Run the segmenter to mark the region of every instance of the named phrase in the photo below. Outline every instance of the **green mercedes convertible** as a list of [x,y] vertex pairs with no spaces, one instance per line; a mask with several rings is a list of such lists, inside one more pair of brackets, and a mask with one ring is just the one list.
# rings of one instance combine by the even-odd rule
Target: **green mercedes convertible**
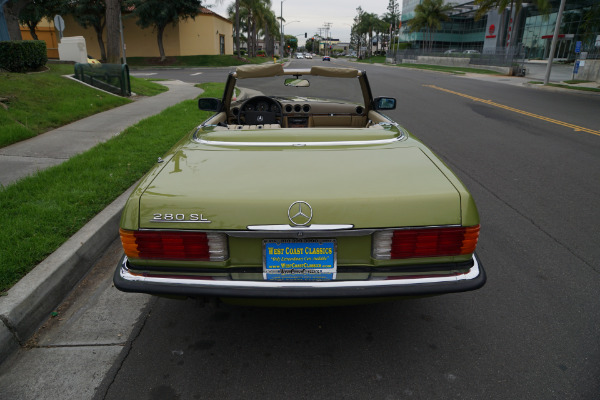
[[214,297],[243,302],[260,301],[264,303],[313,301],[316,305],[335,301],[348,303],[468,291],[482,287],[487,279],[475,251],[480,229],[477,209],[472,197],[457,177],[423,144],[395,122],[381,113],[397,107],[393,97],[373,97],[365,70],[316,66],[309,69],[286,69],[280,64],[241,66],[229,74],[222,99],[199,99],[199,108],[215,113],[182,140],[146,174],[127,202],[120,222],[120,234],[125,254],[115,271],[114,282],[119,290],[169,296]]

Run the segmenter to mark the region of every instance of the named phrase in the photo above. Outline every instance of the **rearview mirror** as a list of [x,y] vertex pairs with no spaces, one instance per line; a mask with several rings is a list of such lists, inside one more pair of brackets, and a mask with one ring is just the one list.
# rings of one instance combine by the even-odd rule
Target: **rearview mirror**
[[374,106],[376,110],[394,110],[396,107],[396,100],[395,98],[387,97],[378,97],[374,99]]
[[285,83],[284,81],[285,86],[298,87],[308,87],[310,86],[310,82],[308,80],[304,79],[293,78],[292,78],[285,79]]
[[202,98],[198,99],[198,108],[203,111],[216,111],[214,112],[220,111],[221,107],[221,100],[214,98]]

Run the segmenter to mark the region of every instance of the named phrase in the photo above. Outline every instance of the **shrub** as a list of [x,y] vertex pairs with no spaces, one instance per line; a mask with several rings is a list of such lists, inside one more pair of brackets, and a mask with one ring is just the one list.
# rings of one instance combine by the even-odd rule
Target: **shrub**
[[0,44],[0,68],[13,72],[23,72],[36,70],[45,65],[47,61],[46,43],[43,41],[2,41]]

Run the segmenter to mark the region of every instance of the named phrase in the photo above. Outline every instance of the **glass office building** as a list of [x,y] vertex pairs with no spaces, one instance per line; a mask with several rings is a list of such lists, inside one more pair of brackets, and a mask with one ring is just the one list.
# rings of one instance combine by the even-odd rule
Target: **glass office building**
[[[433,48],[437,50],[454,49],[462,51],[471,49],[491,53],[512,44],[519,54],[531,59],[546,59],[549,55],[551,42],[561,0],[550,0],[549,14],[543,15],[533,3],[524,3],[521,12],[517,15],[508,8],[504,14],[498,14],[495,10],[488,13],[480,19],[474,18],[478,7],[473,1],[452,2],[455,6],[450,14],[450,20],[442,22],[442,27],[433,34]],[[581,42],[581,51],[588,52],[588,58],[600,58],[600,0],[567,0],[559,32],[559,40],[554,57],[560,59],[571,60],[575,58],[575,47],[577,42]],[[410,32],[407,22],[414,17],[414,9],[423,0],[404,0],[400,41],[411,43],[413,48],[425,48],[428,37],[426,32]]]

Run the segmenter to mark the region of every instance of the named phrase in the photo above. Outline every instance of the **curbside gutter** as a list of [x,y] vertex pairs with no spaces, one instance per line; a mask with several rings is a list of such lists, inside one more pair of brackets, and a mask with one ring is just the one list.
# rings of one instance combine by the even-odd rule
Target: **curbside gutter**
[[6,296],[0,297],[0,364],[4,362],[11,354],[23,346],[84,276],[108,247],[117,237],[120,217],[123,206],[136,185],[136,183],[109,205],[30,272],[9,290]]

